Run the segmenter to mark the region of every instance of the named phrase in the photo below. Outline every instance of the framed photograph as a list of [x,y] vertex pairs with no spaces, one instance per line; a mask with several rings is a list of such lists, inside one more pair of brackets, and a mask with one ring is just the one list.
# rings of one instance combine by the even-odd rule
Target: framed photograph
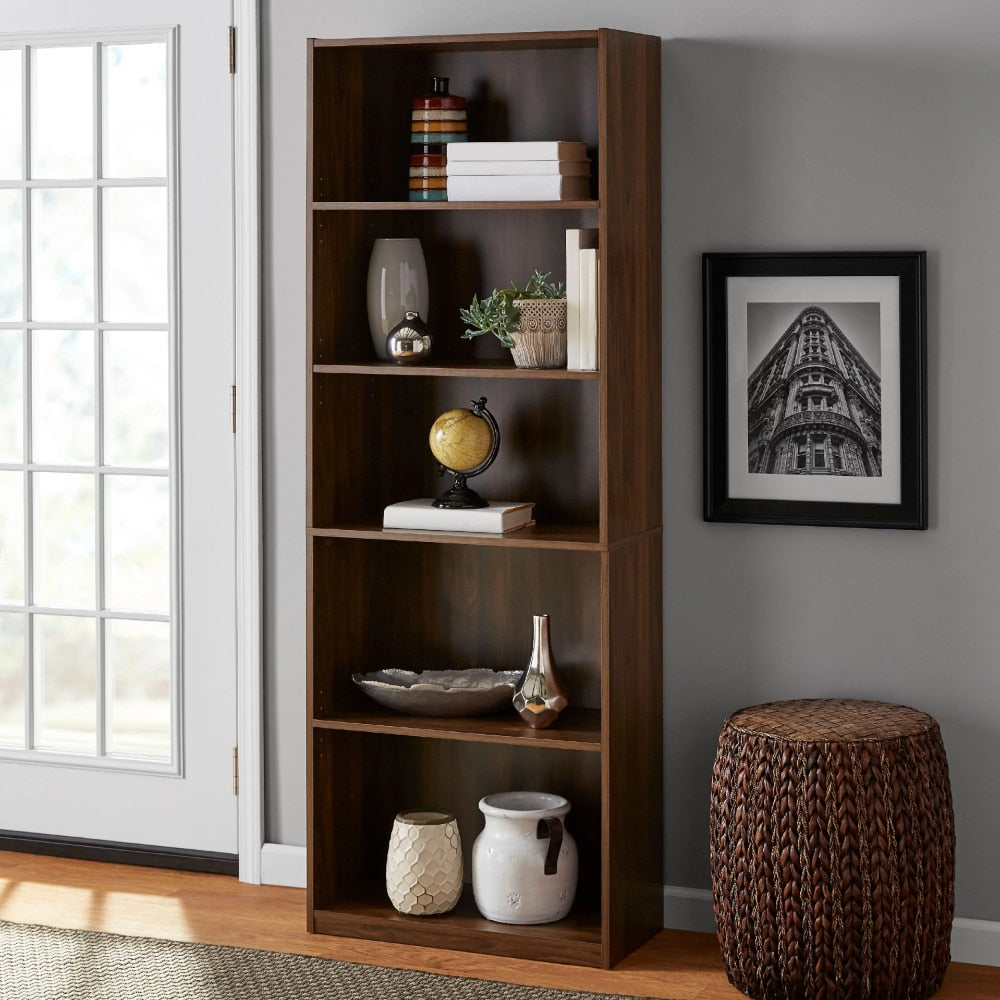
[[922,251],[898,252],[706,253],[703,257],[704,356],[704,515],[706,520],[771,523],[923,529],[927,528],[926,335],[926,254]]

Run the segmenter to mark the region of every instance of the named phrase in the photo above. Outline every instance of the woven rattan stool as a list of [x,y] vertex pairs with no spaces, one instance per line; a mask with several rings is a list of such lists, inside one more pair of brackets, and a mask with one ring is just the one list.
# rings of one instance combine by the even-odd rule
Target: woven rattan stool
[[712,779],[711,818],[711,860],[714,912],[727,975],[734,986],[757,1000],[922,1000],[939,990],[950,958],[950,937],[954,906],[954,824],[946,757],[938,725],[929,715],[906,707],[849,699],[775,702],[741,710],[727,719],[721,734]]

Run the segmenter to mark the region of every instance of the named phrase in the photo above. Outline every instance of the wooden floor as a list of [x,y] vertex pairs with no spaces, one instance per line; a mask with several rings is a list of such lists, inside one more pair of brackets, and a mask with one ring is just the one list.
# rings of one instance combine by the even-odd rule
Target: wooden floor
[[[304,890],[242,884],[232,877],[52,858],[0,851],[0,920],[263,949],[547,987],[607,992],[669,1000],[738,1000],[743,996],[727,983],[714,936],[665,930],[613,971],[476,956],[445,950],[390,945],[313,935],[304,931]],[[938,1000],[996,1000],[1000,995],[1000,968],[952,964]]]

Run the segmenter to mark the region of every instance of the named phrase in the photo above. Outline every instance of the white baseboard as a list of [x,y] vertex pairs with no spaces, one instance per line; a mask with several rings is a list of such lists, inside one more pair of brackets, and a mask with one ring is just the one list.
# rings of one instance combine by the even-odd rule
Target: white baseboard
[[951,948],[953,961],[965,963],[995,966],[1000,966],[1000,922],[961,918],[956,918],[953,923]]
[[[994,966],[1000,966],[1000,922],[970,919],[958,917],[953,922],[951,944],[952,960],[956,962]],[[715,929],[711,891],[675,886],[664,886],[664,926],[673,929],[714,933]]]
[[269,843],[265,843],[261,850],[260,876],[262,884],[301,888],[306,888],[306,851],[305,847]]
[[709,933],[715,933],[712,895],[710,891],[685,887],[666,885],[664,889],[664,900],[663,917],[664,927],[677,930],[685,930]]

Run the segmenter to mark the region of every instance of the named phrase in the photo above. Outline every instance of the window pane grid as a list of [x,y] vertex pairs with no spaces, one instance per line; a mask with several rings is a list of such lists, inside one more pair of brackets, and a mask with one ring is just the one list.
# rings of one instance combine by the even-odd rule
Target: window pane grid
[[20,190],[25,189],[68,188],[123,188],[166,187],[169,180],[165,177],[150,176],[131,178],[122,177],[108,178],[38,178],[16,179],[0,179],[0,189]]
[[[175,457],[173,386],[173,234],[167,207],[172,203],[168,131],[165,41],[130,40],[120,43],[41,42],[4,50],[18,52],[21,93],[20,176],[0,175],[0,192],[20,192],[20,232],[8,227],[20,249],[20,293],[6,297],[14,305],[5,312],[0,302],[0,332],[15,331],[21,338],[21,457],[0,454],[0,472],[20,473],[23,481],[23,603],[0,603],[0,627],[19,620],[24,641],[0,643],[0,692],[20,674],[23,725],[0,716],[0,753],[28,760],[37,752],[74,763],[120,768],[134,757],[142,768],[177,770],[179,710],[174,699],[177,671],[172,608],[176,600],[175,486],[171,471]],[[166,455],[157,465],[108,462],[108,379],[108,340],[112,332],[122,336],[161,333],[171,345],[157,374],[166,376],[168,405],[164,408]],[[153,590],[161,607],[131,607],[129,587],[118,584],[118,608],[108,606],[113,536],[140,580],[150,564],[167,578]],[[116,157],[128,166],[130,153],[121,140],[140,124],[165,145],[140,171],[109,176],[109,101],[118,85]],[[87,455],[76,446],[63,454],[46,442],[47,418],[54,414],[73,432],[74,405],[90,406]],[[138,114],[127,82],[111,82],[112,67],[128,65],[134,77],[143,55],[153,55],[152,95]],[[160,516],[162,554],[148,562],[149,534],[142,531],[149,496],[166,496],[167,519]],[[109,490],[111,484],[132,484],[125,519],[109,534]],[[142,203],[128,195],[109,234],[108,201],[113,192],[163,190],[162,202]],[[162,204],[161,247],[146,236],[150,216],[132,223],[131,207]],[[105,319],[110,281],[120,283],[119,271],[128,271],[131,283],[115,317]],[[69,576],[81,560],[92,564],[92,599]],[[65,525],[67,515],[83,531],[54,541],[43,533],[45,523]],[[161,315],[128,315],[128,310],[149,302]],[[72,385],[57,380],[83,375],[82,404]],[[119,268],[107,261],[108,238],[116,240]],[[64,70],[77,81],[79,93],[65,92]],[[76,292],[58,284],[76,271]],[[38,577],[38,558],[48,561],[46,574]],[[68,120],[60,92],[75,109]],[[59,547],[85,546],[68,557]],[[148,124],[158,105],[163,122]],[[143,656],[143,640],[158,652]],[[38,589],[55,588],[48,602]],[[10,735],[22,730],[21,746]],[[48,398],[49,414],[38,410]]]
[[0,611],[0,746],[20,746],[27,745],[28,712],[26,711],[25,694],[29,689],[29,680],[25,666],[25,653],[26,637],[29,619],[20,609],[13,609],[9,612]]
[[25,311],[24,295],[25,195],[20,187],[0,187],[0,320],[10,324],[23,323]]
[[0,601],[0,613],[13,613],[40,614],[58,616],[88,617],[97,620],[113,620],[161,622],[169,622],[171,618],[170,614],[150,612],[122,611],[111,609],[95,609],[47,606],[40,604],[6,604]]
[[89,329],[116,331],[140,331],[149,330],[168,331],[170,326],[166,323],[112,322],[85,323],[62,321],[56,321],[46,322],[27,320],[25,321],[0,321],[0,329],[44,329],[48,330]]
[[24,330],[20,325],[0,326],[0,377],[4,390],[0,398],[0,465],[9,464],[11,468],[20,468],[26,455],[25,446],[24,395],[28,371]]
[[6,97],[0,104],[0,134],[5,138],[0,148],[0,180],[23,176],[24,123],[23,78],[24,52],[22,47],[7,47],[0,50],[0,90]]
[[134,475],[152,478],[169,478],[169,471],[165,469],[155,469],[144,467],[114,466],[105,466],[95,467],[91,465],[62,465],[35,463],[10,463],[0,462],[0,471],[54,472],[59,473],[80,473],[88,471],[98,475]]

